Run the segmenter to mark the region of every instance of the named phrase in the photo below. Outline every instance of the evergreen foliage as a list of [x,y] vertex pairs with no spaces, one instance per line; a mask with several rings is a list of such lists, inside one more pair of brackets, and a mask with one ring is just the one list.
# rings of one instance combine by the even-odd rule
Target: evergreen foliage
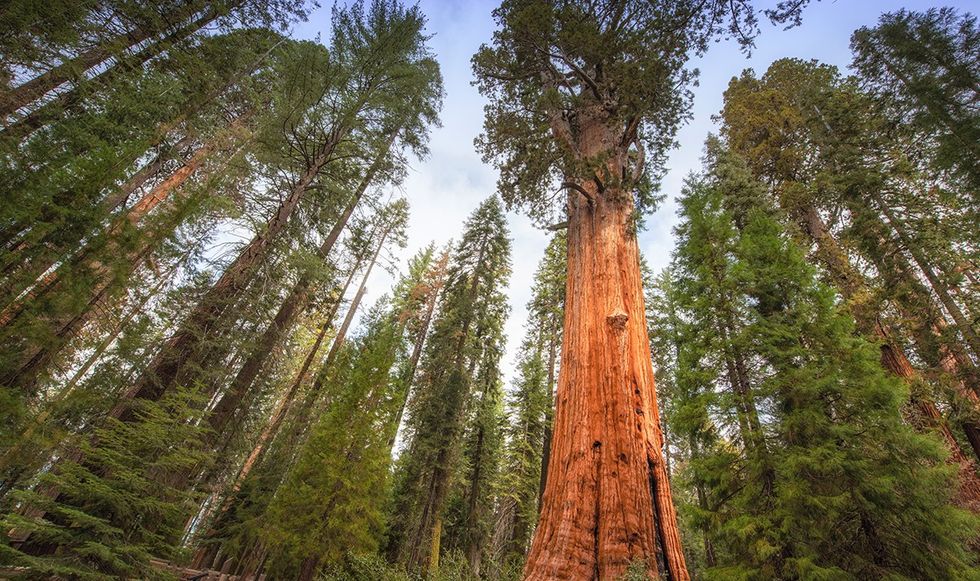
[[[502,289],[510,272],[510,245],[500,200],[494,196],[483,203],[465,223],[463,234],[450,256],[445,286],[439,300],[439,310],[427,343],[416,390],[410,403],[406,429],[407,443],[399,466],[393,511],[402,516],[389,530],[388,549],[395,559],[414,572],[420,571],[438,557],[439,543],[432,530],[439,528],[452,480],[461,452],[461,443],[467,428],[467,410],[473,409],[474,392],[496,391],[499,374],[495,354],[501,350],[503,323],[507,308]],[[491,411],[493,396],[484,400]]]
[[852,48],[855,54],[854,64],[860,75],[862,88],[874,96],[898,131],[910,133],[909,138],[924,141],[920,146],[935,169],[949,172],[963,180],[966,195],[972,195],[974,206],[980,179],[980,117],[975,104],[980,74],[980,31],[975,15],[962,14],[953,8],[932,8],[924,12],[901,11],[883,14],[875,28],[860,28],[852,37]]
[[[473,210],[454,243],[430,243],[399,267],[397,248],[407,247],[409,166],[424,157],[445,94],[422,8],[399,0],[355,0],[326,7],[322,39],[297,40],[288,31],[319,7],[315,0],[10,0],[0,14],[0,577],[31,579],[164,579],[208,576],[343,581],[441,581],[587,579],[976,579],[980,520],[980,192],[978,101],[980,35],[974,14],[951,8],[894,11],[852,34],[852,74],[819,62],[785,58],[731,79],[700,170],[680,191],[676,249],[666,270],[653,274],[640,256],[639,225],[664,194],[657,189],[678,130],[689,117],[698,71],[689,64],[721,38],[749,51],[764,19],[793,29],[810,0],[781,0],[758,12],[749,0],[502,0],[492,15],[497,28],[471,59],[476,88],[489,100],[477,150],[499,171],[498,190]],[[517,353],[506,350],[511,246],[505,208],[517,208],[553,233],[534,275]],[[369,303],[382,268],[395,280]]]
[[761,184],[753,180],[739,160],[712,141],[705,175],[691,179],[685,190],[675,269],[678,301],[685,318],[680,330],[685,338],[677,361],[678,411],[673,415],[674,431],[696,442],[688,468],[704,489],[707,502],[696,510],[697,519],[715,547],[717,561],[705,574],[722,578],[814,578],[827,576],[921,578],[955,578],[968,574],[971,559],[961,547],[972,535],[973,521],[950,505],[949,471],[942,466],[938,442],[916,434],[902,421],[900,409],[908,394],[902,384],[884,374],[873,346],[854,334],[854,322],[835,305],[834,293],[816,280],[802,253],[763,202]]
[[548,436],[553,408],[554,385],[557,378],[557,351],[560,347],[565,285],[565,236],[559,232],[549,243],[535,273],[532,297],[529,303],[525,337],[521,344],[517,360],[517,374],[507,402],[506,444],[504,448],[502,470],[498,485],[499,492],[493,546],[496,565],[505,571],[522,565],[538,517],[545,449],[550,443]]
[[[17,490],[6,499],[7,509],[20,504],[43,510],[43,514],[8,512],[1,522],[7,537],[0,547],[0,556],[5,564],[24,568],[26,578],[49,578],[105,579],[111,577],[170,578],[150,562],[151,558],[176,559],[181,555],[180,542],[186,514],[197,498],[178,483],[168,481],[165,476],[175,470],[197,466],[206,456],[201,446],[200,408],[200,398],[191,391],[179,391],[158,402],[139,402],[135,422],[121,422],[112,418],[94,432],[94,437],[77,443],[65,442],[61,453],[66,457],[54,467],[42,473],[33,488]],[[53,488],[61,492],[53,499],[43,491]]]

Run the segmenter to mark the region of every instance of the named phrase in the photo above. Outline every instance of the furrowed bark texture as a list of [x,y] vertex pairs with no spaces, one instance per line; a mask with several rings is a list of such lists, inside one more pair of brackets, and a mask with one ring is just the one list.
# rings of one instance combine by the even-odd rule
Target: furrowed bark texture
[[631,563],[643,561],[650,577],[689,580],[680,541],[680,536],[662,453],[662,440],[643,300],[638,247],[631,225],[632,199],[628,193],[608,188],[603,192],[591,181],[579,184],[593,200],[574,192],[569,199],[567,297],[552,445],[541,515],[524,573],[526,580],[603,580],[620,578]]

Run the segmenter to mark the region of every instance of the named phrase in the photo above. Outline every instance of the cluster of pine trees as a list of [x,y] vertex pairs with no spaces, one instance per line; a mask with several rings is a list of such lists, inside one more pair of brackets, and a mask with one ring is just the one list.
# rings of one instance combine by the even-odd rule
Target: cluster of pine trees
[[[657,275],[644,266],[636,239],[644,214],[659,202],[657,183],[697,81],[686,61],[726,35],[748,49],[760,26],[749,0],[504,0],[494,13],[497,31],[472,59],[477,86],[490,103],[477,149],[500,170],[499,191],[475,207],[455,241],[425,246],[401,268],[389,257],[405,243],[410,204],[396,193],[412,158],[422,158],[445,95],[422,12],[397,0],[374,0],[333,6],[325,41],[294,41],[287,31],[316,7],[301,0],[23,0],[0,11],[0,577],[34,579],[177,578],[220,572],[235,578],[373,581],[505,579],[959,579],[980,576],[980,237],[980,31],[973,16],[950,9],[892,13],[853,35],[853,76],[821,63],[784,59],[732,79],[700,170],[683,188],[672,263]],[[504,213],[517,208],[553,232],[536,271],[512,381],[503,378],[512,248]],[[806,0],[790,0],[764,12],[775,24],[799,25]],[[396,283],[369,302],[366,283],[382,268]]]
[[672,265],[651,282],[651,328],[661,397],[669,402],[669,442],[691,567],[722,578],[967,578],[975,573],[976,517],[979,512],[977,425],[980,414],[977,333],[977,127],[978,31],[974,18],[946,9],[884,15],[877,26],[853,34],[854,76],[845,76],[832,66],[792,59],[777,60],[760,76],[749,69],[730,82],[720,117],[721,135],[707,140],[702,172],[690,178],[680,198],[681,218]]

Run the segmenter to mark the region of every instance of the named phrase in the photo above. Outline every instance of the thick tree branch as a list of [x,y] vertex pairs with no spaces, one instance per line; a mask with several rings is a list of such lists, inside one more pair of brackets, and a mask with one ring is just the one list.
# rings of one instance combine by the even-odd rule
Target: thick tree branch
[[586,197],[590,205],[594,205],[595,201],[592,195],[587,191],[579,185],[573,182],[566,181],[561,184],[563,188],[568,188],[573,190],[577,192]]

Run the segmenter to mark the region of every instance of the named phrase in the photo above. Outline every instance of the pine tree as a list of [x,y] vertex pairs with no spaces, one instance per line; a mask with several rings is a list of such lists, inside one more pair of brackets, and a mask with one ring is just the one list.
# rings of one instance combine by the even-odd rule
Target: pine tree
[[[37,405],[48,387],[58,391],[58,370],[72,367],[76,348],[84,352],[86,327],[96,338],[108,313],[139,297],[139,292],[127,297],[126,290],[172,284],[159,274],[179,275],[189,260],[196,260],[202,233],[177,228],[228,203],[221,183],[242,150],[243,127],[235,127],[234,115],[247,127],[240,111],[249,111],[251,79],[240,79],[241,73],[269,60],[270,41],[282,43],[282,39],[260,31],[220,36],[210,39],[177,63],[159,63],[131,82],[115,87],[114,107],[94,106],[93,116],[73,128],[60,125],[5,160],[2,171],[14,197],[4,208],[4,219],[30,226],[0,252],[6,265],[0,331],[4,347],[0,349],[0,372],[11,409]],[[120,176],[133,169],[127,157],[147,154],[147,135],[156,132],[162,106],[166,117],[188,103],[174,103],[174,95],[185,95],[190,102],[217,87],[229,89],[209,106],[232,112],[233,120],[202,104],[196,117],[186,119],[186,126],[163,132],[157,154],[117,191]],[[222,157],[196,166],[196,179],[179,161],[186,148],[194,149],[200,142],[223,153]],[[98,135],[105,142],[93,143],[81,129]],[[28,196],[24,203],[16,203],[20,194]],[[5,423],[5,427],[17,427],[17,421]],[[173,179],[181,175],[181,189]],[[191,67],[201,76],[191,77]]]
[[[300,353],[302,360],[292,374],[283,378],[284,385],[278,401],[269,413],[237,470],[204,538],[201,549],[195,557],[195,564],[203,566],[218,562],[254,574],[262,568],[271,548],[265,542],[264,524],[267,510],[301,451],[321,410],[331,406],[333,389],[343,385],[344,362],[345,344],[345,334],[357,311],[372,270],[386,247],[401,240],[407,220],[407,207],[402,199],[377,212],[369,231],[348,241],[354,245],[354,260],[342,290],[336,293],[309,349]],[[347,308],[343,324],[337,325],[336,317],[340,311],[340,300],[363,266],[363,274]],[[326,356],[322,356],[321,347],[333,329],[333,340]]]
[[434,247],[431,243],[409,261],[407,276],[400,281],[393,292],[411,344],[411,352],[398,363],[397,379],[399,403],[396,418],[392,423],[388,446],[393,449],[398,431],[401,425],[407,405],[411,397],[419,365],[434,316],[439,297],[445,284],[451,247],[447,247],[436,257]]
[[492,547],[497,566],[506,572],[522,566],[538,516],[549,445],[557,356],[561,346],[561,327],[564,316],[565,242],[563,232],[553,236],[535,273],[532,298],[529,302],[525,336],[517,359],[517,378],[507,400],[508,413],[507,436],[499,485],[498,502]]
[[854,321],[836,307],[834,294],[816,279],[804,256],[765,204],[762,185],[731,169],[720,150],[710,146],[707,175],[690,181],[684,195],[677,263],[679,298],[692,329],[716,326],[725,331],[683,344],[677,379],[683,401],[677,431],[705,440],[704,435],[714,433],[690,467],[707,489],[707,504],[702,507],[716,551],[717,575],[791,578],[830,575],[869,577],[949,578],[968,574],[970,561],[962,546],[972,535],[973,521],[950,505],[949,471],[941,467],[939,442],[916,434],[902,422],[900,407],[909,392],[898,379],[887,376],[879,364],[877,349],[854,333]]
[[[377,0],[366,15],[360,3],[347,10],[336,10],[333,19],[332,51],[316,50],[320,71],[305,69],[304,78],[321,85],[314,90],[296,93],[312,110],[290,111],[282,122],[291,129],[287,140],[293,148],[311,153],[294,169],[295,173],[284,186],[285,197],[266,224],[225,271],[209,293],[192,312],[180,330],[175,333],[128,394],[129,398],[154,398],[179,383],[193,381],[194,369],[205,355],[200,346],[199,334],[216,325],[221,315],[245,288],[274,243],[283,232],[317,178],[343,151],[343,145],[358,131],[369,130],[364,121],[374,111],[389,121],[403,118],[408,110],[421,113],[414,100],[415,86],[438,81],[432,77],[423,32],[424,18],[416,8],[406,9],[396,3]],[[346,107],[337,110],[325,103],[340,98]],[[387,138],[383,130],[380,137],[369,135],[368,144]]]
[[[7,503],[25,503],[41,507],[44,516],[32,517],[10,512],[1,520],[4,530],[31,534],[29,543],[10,537],[0,544],[0,563],[26,568],[32,578],[47,577],[90,579],[117,577],[170,578],[152,565],[151,558],[174,558],[179,555],[182,526],[194,497],[160,477],[177,468],[193,466],[202,462],[200,411],[200,397],[189,391],[178,391],[157,402],[140,402],[134,423],[111,419],[96,431],[94,439],[81,443],[85,460],[61,462],[56,468],[42,474],[35,488],[19,490],[8,499]],[[47,487],[57,487],[61,493],[55,500],[42,492]]]
[[[949,400],[952,391],[967,392],[976,387],[974,368],[968,357],[955,358],[954,382],[962,385],[952,390],[942,381],[926,385],[909,362],[900,339],[903,333],[913,338],[917,355],[940,376],[949,372],[946,358],[970,349],[972,332],[956,297],[970,295],[968,286],[950,287],[954,279],[937,275],[934,264],[949,264],[940,259],[961,255],[971,244],[944,222],[956,212],[936,197],[917,197],[923,176],[904,162],[895,137],[882,126],[873,103],[840,78],[834,68],[786,59],[777,61],[761,80],[747,72],[726,91],[725,132],[734,148],[740,151],[754,174],[772,183],[775,200],[797,225],[829,279],[845,297],[863,334],[881,344],[884,366],[910,383],[919,423],[943,431],[954,461],[961,465],[964,503],[975,505],[977,482],[975,470],[933,403],[936,397]],[[762,119],[756,109],[762,102],[780,112],[781,119]],[[864,273],[846,252],[853,247],[874,269]],[[961,423],[967,433],[975,433],[975,420],[968,417]],[[841,216],[842,225],[828,224],[826,216]],[[900,315],[895,319],[886,316],[892,308]],[[914,237],[907,234],[912,223],[918,233]],[[759,127],[771,128],[762,139]],[[943,255],[932,253],[945,247]]]
[[891,120],[920,140],[919,146],[931,149],[927,153],[936,169],[948,171],[965,181],[961,195],[971,196],[974,206],[978,200],[976,194],[980,181],[980,170],[976,161],[980,155],[980,118],[974,105],[980,74],[976,56],[980,50],[980,33],[975,16],[945,7],[930,9],[924,12],[899,11],[882,15],[876,27],[859,29],[852,37],[855,67],[860,73],[862,87],[883,102]]
[[[502,343],[501,332],[506,306],[501,290],[510,272],[510,246],[500,200],[492,196],[474,212],[464,225],[464,232],[450,258],[446,282],[439,300],[438,315],[433,323],[409,410],[406,447],[398,474],[393,510],[400,518],[389,529],[387,547],[389,555],[412,572],[438,569],[443,514],[452,484],[452,474],[460,456],[467,412],[471,408],[476,378],[495,382],[495,365],[486,366],[482,354],[487,350],[499,350]],[[483,383],[475,389],[496,388],[491,384]]]
[[397,399],[393,392],[392,369],[397,358],[406,346],[401,325],[389,304],[379,300],[367,318],[364,336],[359,338],[340,355],[327,390],[330,394],[326,408],[312,427],[310,436],[297,462],[269,509],[268,541],[272,554],[268,571],[277,576],[312,579],[321,565],[341,562],[347,554],[364,555],[377,550],[384,528],[383,507],[387,492],[390,458],[387,440],[388,427],[396,413]]

